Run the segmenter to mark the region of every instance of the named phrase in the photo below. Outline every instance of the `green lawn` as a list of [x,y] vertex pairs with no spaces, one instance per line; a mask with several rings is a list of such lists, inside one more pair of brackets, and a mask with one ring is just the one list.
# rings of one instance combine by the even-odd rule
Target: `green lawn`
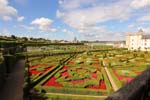
[[105,98],[93,97],[87,97],[83,95],[84,96],[70,96],[62,95],[64,96],[60,95],[56,95],[46,94],[45,97],[49,98],[45,100],[105,100]]
[[128,70],[122,70],[124,69],[120,70],[116,70],[117,73],[122,76],[127,77],[135,77],[136,75],[137,74],[132,71]]

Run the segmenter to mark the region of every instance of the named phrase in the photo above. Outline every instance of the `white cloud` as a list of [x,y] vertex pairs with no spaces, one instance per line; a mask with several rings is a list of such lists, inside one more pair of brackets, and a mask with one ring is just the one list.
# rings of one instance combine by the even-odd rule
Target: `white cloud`
[[[2,18],[5,17],[5,18],[3,19],[6,20],[4,19],[11,19],[12,16],[17,16],[17,10],[13,7],[9,5],[8,0],[0,0],[0,18]],[[6,17],[4,16],[7,16],[7,18]],[[9,16],[9,18],[8,17]]]
[[62,29],[62,32],[66,33],[68,31],[66,29]]
[[30,31],[34,30],[34,27],[23,25],[18,26],[28,31]]
[[7,29],[3,29],[3,30],[4,31],[0,32],[0,36],[11,36],[11,34]]
[[[130,16],[131,9],[127,8],[128,5],[129,7],[129,2],[120,2],[109,4],[102,5],[100,2],[96,2],[99,0],[65,0],[65,1],[61,6],[60,4],[61,9],[61,13],[63,13],[64,14],[58,14],[59,16],[65,23],[73,28],[78,30],[81,33],[87,32],[85,30],[92,28],[96,26],[96,24],[105,22],[111,20],[118,20],[122,21],[127,20]],[[87,6],[87,8],[85,9],[81,7]],[[59,15],[64,15],[62,16]],[[58,12],[60,13],[60,11]]]
[[64,13],[63,13],[58,10],[56,12],[56,17],[59,18],[63,17],[64,15]]
[[56,32],[58,30],[56,28],[52,28],[48,30],[50,30],[50,32]]
[[150,28],[145,28],[141,26],[136,29],[139,30],[141,29],[146,33],[150,34]]
[[66,29],[62,29],[61,32],[66,33],[68,35],[69,35],[70,38],[74,38],[75,36],[74,32],[71,31]]
[[53,22],[54,21],[48,18],[40,17],[42,18],[37,18],[30,23],[33,25],[37,25],[39,29],[40,30],[45,32],[48,31],[53,31],[55,30],[50,28],[50,27]]
[[72,10],[80,8],[82,6],[88,6],[86,7],[90,6],[89,7],[92,5],[98,4],[96,3],[100,0],[62,0],[64,1],[60,0],[62,1],[61,6],[61,8],[62,6],[64,10]]
[[[101,2],[98,0],[62,0],[59,6],[60,7],[58,11],[57,9],[57,17],[64,21],[64,23],[75,29],[80,33],[84,34],[85,35],[90,35],[94,36],[93,34],[95,33],[96,35],[99,31],[100,34],[105,33],[105,34],[109,34],[111,32],[107,32],[107,31],[106,27],[98,26],[98,24],[104,25],[103,24],[103,23],[107,23],[107,21],[118,21],[120,22],[127,21],[132,17],[134,16],[136,19],[137,12],[136,14],[137,9],[135,8],[141,8],[148,7],[149,5],[150,0],[110,0],[106,0],[106,2]],[[145,18],[146,22],[150,17],[148,16],[141,19],[144,20]],[[131,25],[127,27],[134,27],[134,25]],[[146,12],[142,12],[143,15]],[[137,15],[141,15],[141,13]]]
[[94,41],[96,40],[105,41],[109,41],[107,40],[112,41],[125,40],[125,33],[120,32],[122,33],[116,33],[106,32],[104,33],[100,34],[102,33],[92,34],[87,34],[85,37],[86,40]]
[[136,20],[142,22],[149,21],[150,21],[150,14],[147,14],[147,15],[140,17],[142,18],[140,18]]
[[[56,13],[58,18],[59,18],[66,24],[74,29],[75,29],[80,33],[87,38],[88,37],[92,37],[99,40],[102,39],[106,38],[113,39],[117,39],[119,36],[120,40],[125,38],[122,37],[125,36],[123,32],[114,33],[110,32],[107,30],[107,26],[104,26],[108,21],[123,22],[131,20],[130,18],[135,18],[135,20],[140,16],[150,12],[146,8],[150,6],[150,0],[106,0],[106,2],[101,2],[98,0],[62,0]],[[150,17],[150,15],[146,15],[148,16],[144,16],[138,19],[140,21],[149,21]],[[126,28],[130,29],[135,28],[136,23],[132,23],[132,25],[128,25]],[[112,35],[114,36],[109,36]]]
[[132,0],[131,5],[133,8],[137,9],[141,8],[150,7],[150,0]]
[[128,28],[134,28],[136,26],[134,24],[130,24],[129,26],[128,24]]
[[70,38],[74,38],[75,36],[76,35],[72,32],[68,30],[67,30],[66,34],[69,35]]
[[19,21],[20,22],[24,20],[26,18],[23,16],[19,17],[18,16],[17,21]]
[[63,4],[64,1],[63,0],[59,0],[58,2],[59,4]]
[[9,16],[4,16],[1,18],[5,21],[11,21],[13,19]]

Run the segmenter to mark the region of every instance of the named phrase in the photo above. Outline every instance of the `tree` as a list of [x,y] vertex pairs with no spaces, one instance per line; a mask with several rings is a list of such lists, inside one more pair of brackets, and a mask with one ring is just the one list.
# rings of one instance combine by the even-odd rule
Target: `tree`
[[21,38],[25,41],[27,41],[29,39],[26,37]]
[[11,35],[12,40],[13,39],[16,39],[16,36],[15,35]]

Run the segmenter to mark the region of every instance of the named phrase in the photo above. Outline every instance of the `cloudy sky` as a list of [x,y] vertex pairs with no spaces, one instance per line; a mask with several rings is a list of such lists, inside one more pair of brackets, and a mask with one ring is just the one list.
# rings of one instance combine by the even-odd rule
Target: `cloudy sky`
[[75,37],[80,40],[124,40],[126,32],[135,32],[142,28],[145,32],[150,33],[150,0],[0,0],[0,35],[14,35],[24,37],[22,36],[31,37],[36,37],[36,38],[40,37],[48,39],[62,39],[71,40]]

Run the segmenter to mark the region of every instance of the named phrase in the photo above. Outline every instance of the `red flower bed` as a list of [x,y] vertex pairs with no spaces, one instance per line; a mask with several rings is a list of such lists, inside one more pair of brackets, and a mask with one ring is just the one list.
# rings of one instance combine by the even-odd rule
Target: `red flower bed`
[[48,66],[48,64],[38,64],[38,66]]
[[114,74],[116,75],[119,80],[121,80],[125,79],[127,83],[128,81],[128,83],[133,80],[133,78],[129,77],[124,77],[120,75],[113,69]]
[[71,81],[72,84],[76,84],[84,82],[90,80],[88,77],[87,79],[79,80],[75,80]]
[[93,63],[92,66],[99,66],[99,63]]
[[67,70],[60,75],[63,76],[69,77],[69,74]]
[[[38,71],[35,69],[31,69],[30,67],[30,75],[33,75],[31,74],[35,75],[41,73],[42,74],[49,70],[53,67],[55,66],[51,66],[47,68],[43,71]],[[36,67],[37,67],[37,66],[36,65]]]
[[45,84],[44,82],[44,86],[51,86],[58,87],[62,87],[62,85],[56,82],[56,78],[54,77],[50,78]]
[[101,80],[100,83],[100,89],[101,89],[105,90],[106,88],[106,86],[104,80]]
[[138,75],[141,75],[141,72],[134,72]]
[[28,67],[31,69],[39,67],[36,65]]
[[92,77],[96,79],[97,79],[97,74],[96,73],[92,73]]
[[68,70],[68,66],[64,66],[63,69],[64,70]]
[[123,77],[116,72],[117,71],[113,69],[114,74],[116,75],[119,80],[121,80],[125,77]]
[[133,80],[133,78],[127,77],[126,78],[126,79],[128,83]]
[[72,61],[68,62],[68,64],[75,64],[73,63],[75,62]]
[[44,72],[45,72],[53,68],[55,66],[51,66],[47,68],[46,68]]
[[35,75],[41,73],[35,69],[31,70],[30,71],[30,75],[34,74]]
[[66,70],[60,74],[62,75],[60,76],[66,76],[64,77],[70,78],[68,71],[68,66],[64,66],[63,69],[64,70]]
[[99,82],[99,86],[90,86],[87,88],[93,89],[97,89],[106,90],[106,86],[104,80],[102,80]]

